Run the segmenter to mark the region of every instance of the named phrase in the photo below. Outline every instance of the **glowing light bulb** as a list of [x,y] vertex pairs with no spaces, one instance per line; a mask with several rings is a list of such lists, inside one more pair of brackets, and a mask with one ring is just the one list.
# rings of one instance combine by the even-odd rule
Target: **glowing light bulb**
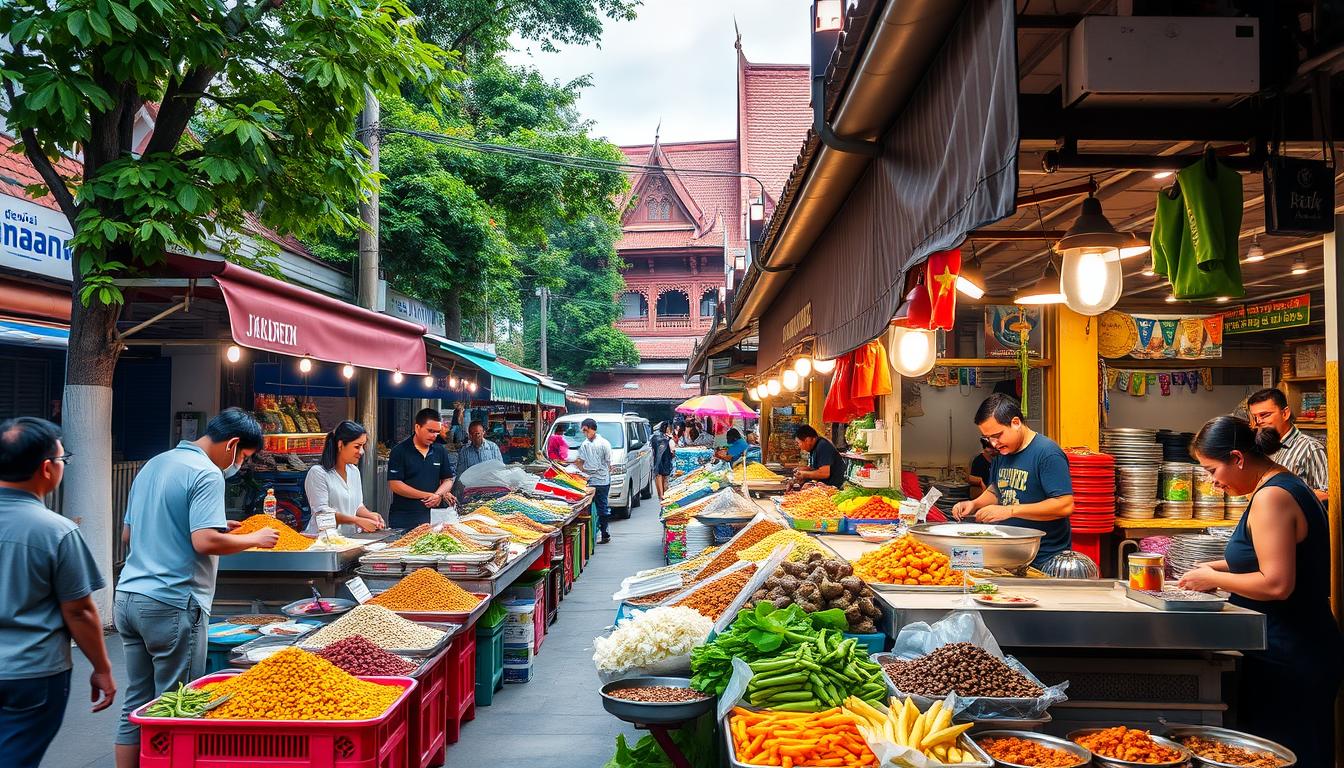
[[235,345],[230,345],[226,351],[226,359],[231,363],[237,363],[241,358],[241,349]]
[[781,391],[781,384],[779,380],[774,378],[768,380],[766,385],[768,393],[772,397],[778,396]]
[[893,369],[902,376],[913,378],[925,375],[932,369],[936,360],[936,347],[934,331],[896,326],[894,332],[896,337],[894,341],[895,353],[890,359]]
[[422,383],[425,388],[429,388],[433,387],[434,383],[434,377],[431,375],[427,375],[422,378]]
[[824,360],[818,359],[813,362],[813,368],[817,373],[825,375],[829,374],[835,370],[837,360],[833,359]]
[[403,383],[404,379],[404,375],[399,371],[395,371],[392,377],[392,382],[399,385]]
[[782,385],[784,389],[792,392],[798,390],[801,385],[801,377],[792,369],[785,369],[782,374]]
[[807,377],[810,373],[812,369],[812,361],[809,357],[801,356],[794,363],[793,369],[799,377]]
[[342,374],[344,378],[349,379],[353,378],[355,371],[354,366],[347,364],[342,368]]
[[304,357],[299,362],[299,369],[301,373],[308,374],[312,369],[312,361],[308,358]]

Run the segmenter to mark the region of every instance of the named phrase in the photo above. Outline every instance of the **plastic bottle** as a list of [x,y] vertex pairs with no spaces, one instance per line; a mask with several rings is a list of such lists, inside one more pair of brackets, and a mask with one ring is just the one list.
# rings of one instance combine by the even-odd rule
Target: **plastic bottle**
[[273,518],[276,517],[278,503],[276,497],[272,488],[268,488],[263,504],[263,510],[265,514]]

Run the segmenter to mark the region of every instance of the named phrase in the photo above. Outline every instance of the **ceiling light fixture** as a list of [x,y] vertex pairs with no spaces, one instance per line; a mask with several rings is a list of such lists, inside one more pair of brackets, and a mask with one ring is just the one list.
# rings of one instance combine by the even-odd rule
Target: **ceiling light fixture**
[[1050,258],[1041,277],[1031,286],[1017,290],[1013,297],[1014,304],[1025,305],[1044,305],[1065,303],[1065,298],[1061,290],[1060,273]]
[[312,369],[312,362],[309,358],[305,357],[299,361],[298,367],[301,373],[308,374]]
[[1304,255],[1299,254],[1295,257],[1293,267],[1291,270],[1291,275],[1301,275],[1305,274],[1309,271],[1306,264]]
[[971,259],[962,264],[956,279],[956,289],[972,301],[978,300],[986,294],[986,282],[981,264],[972,244],[973,251]]
[[892,352],[889,361],[894,371],[903,377],[914,378],[924,376],[933,368],[937,358],[937,350],[935,332],[930,330],[893,325]]
[[393,384],[399,385],[403,383],[404,379],[404,375],[399,370],[394,372],[392,379]]
[[802,384],[802,378],[791,368],[785,368],[781,375],[782,385],[785,390],[792,392],[798,391]]
[[348,380],[353,378],[355,371],[354,367],[349,364],[345,364],[342,369],[342,374],[344,378]]
[[226,351],[226,359],[231,363],[237,363],[241,358],[241,349],[236,345],[230,345]]
[[794,361],[793,370],[801,377],[806,377],[812,372],[812,359],[804,355],[799,357]]
[[827,375],[833,372],[836,366],[836,359],[830,359],[824,360],[820,359],[813,360],[813,370],[819,374]]

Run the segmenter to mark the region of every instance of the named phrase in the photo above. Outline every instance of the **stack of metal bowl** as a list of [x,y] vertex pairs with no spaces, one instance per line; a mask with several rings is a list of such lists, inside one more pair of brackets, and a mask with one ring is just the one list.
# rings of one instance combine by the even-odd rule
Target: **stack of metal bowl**
[[1153,519],[1155,512],[1159,480],[1157,472],[1150,466],[1116,466],[1116,472],[1118,496],[1117,501],[1117,516],[1126,519]]
[[1100,441],[1101,451],[1115,457],[1117,466],[1154,467],[1163,460],[1163,447],[1156,443],[1156,430],[1126,428],[1107,428],[1102,430]]
[[1240,520],[1249,506],[1250,500],[1250,496],[1235,496],[1229,495],[1225,497],[1225,519],[1230,520]]
[[1215,484],[1212,475],[1202,467],[1194,466],[1193,473],[1194,518],[1200,520],[1215,521],[1222,520],[1224,516],[1225,505],[1223,489]]
[[1181,534],[1174,536],[1166,554],[1166,560],[1172,578],[1177,578],[1202,563],[1223,559],[1226,542],[1224,538],[1207,534]]

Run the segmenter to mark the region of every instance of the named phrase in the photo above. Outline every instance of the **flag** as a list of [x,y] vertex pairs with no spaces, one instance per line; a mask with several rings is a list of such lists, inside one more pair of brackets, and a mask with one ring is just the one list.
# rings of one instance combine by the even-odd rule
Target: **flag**
[[939,328],[950,331],[953,327],[957,295],[956,284],[961,264],[961,256],[959,248],[932,253],[928,258],[925,266],[926,284],[931,306],[930,324],[926,328]]

